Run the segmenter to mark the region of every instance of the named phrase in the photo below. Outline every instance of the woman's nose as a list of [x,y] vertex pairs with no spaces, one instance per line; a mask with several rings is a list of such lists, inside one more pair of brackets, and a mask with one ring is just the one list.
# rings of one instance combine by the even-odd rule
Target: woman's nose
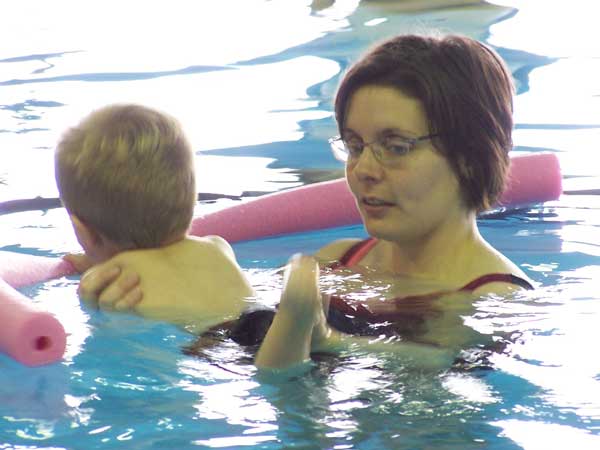
[[362,180],[378,180],[382,177],[384,169],[377,159],[373,150],[370,146],[365,146],[354,167],[354,171],[358,178]]

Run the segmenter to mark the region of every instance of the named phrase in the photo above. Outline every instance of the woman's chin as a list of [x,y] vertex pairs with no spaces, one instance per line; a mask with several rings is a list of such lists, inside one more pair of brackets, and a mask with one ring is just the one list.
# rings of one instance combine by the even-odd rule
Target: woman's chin
[[419,230],[411,230],[401,226],[391,224],[390,221],[369,219],[365,220],[363,218],[363,223],[369,235],[377,239],[395,242],[410,242],[414,239],[418,238],[416,231]]
[[397,236],[397,230],[391,230],[388,223],[387,225],[384,221],[376,220],[363,220],[364,225],[369,235],[378,239],[387,240],[394,240],[396,234]]

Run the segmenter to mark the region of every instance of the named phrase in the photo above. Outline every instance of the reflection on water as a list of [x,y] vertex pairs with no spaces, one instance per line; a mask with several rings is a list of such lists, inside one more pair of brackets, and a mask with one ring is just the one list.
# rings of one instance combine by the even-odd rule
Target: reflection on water
[[[375,40],[402,30],[420,30],[431,27],[484,37],[489,25],[512,14],[512,9],[481,2],[401,2],[402,7],[386,2],[336,1],[329,7],[302,2],[229,1],[200,8],[196,3],[176,1],[167,9],[158,2],[105,2],[84,7],[60,1],[49,4],[12,4],[5,7],[12,20],[0,32],[14,44],[0,52],[2,103],[0,107],[0,146],[11,151],[0,152],[0,173],[6,180],[6,186],[0,186],[0,200],[56,195],[52,173],[52,150],[61,132],[91,110],[109,102],[139,102],[166,110],[180,119],[196,150],[231,149],[228,154],[275,158],[277,167],[337,170],[334,174],[303,177],[306,181],[339,175],[339,166],[327,151],[326,138],[336,133],[331,114],[331,99],[341,70]],[[263,191],[251,179],[227,177],[241,191]],[[222,183],[212,185],[209,179],[203,181],[207,192],[221,192]],[[242,161],[231,159],[230,165],[239,170],[245,167]],[[169,21],[178,25],[159,33]],[[16,41],[7,37],[18,35],[23,38]],[[130,20],[143,13],[143,20]],[[110,33],[106,33],[105,24],[110,24]],[[66,7],[70,15],[61,14]],[[279,188],[292,186],[280,183]]]
[[[518,48],[531,53],[553,57],[567,58],[584,56],[589,57],[597,56],[600,52],[600,42],[597,38],[598,30],[595,17],[598,11],[599,5],[583,0],[573,0],[569,2],[568,6],[558,2],[543,0],[531,0],[524,2],[517,0],[496,0],[492,3],[509,7],[518,8],[518,12],[510,21],[500,22],[491,27],[491,33],[490,42],[494,45],[500,45],[512,48]],[[559,29],[566,33],[557,33]]]
[[580,429],[573,427],[546,423],[542,421],[524,420],[505,420],[494,423],[494,425],[502,429],[502,434],[510,438],[524,448],[534,450],[545,450],[551,448],[564,448],[568,446],[573,448],[582,449],[592,449],[597,448],[600,444],[600,438]]
[[[521,431],[528,424],[550,427],[560,440],[571,435],[584,445],[596,442],[584,425],[600,421],[598,398],[600,365],[589,343],[597,338],[597,302],[588,296],[594,287],[597,268],[583,268],[573,273],[572,282],[542,287],[536,291],[523,293],[510,301],[491,297],[477,302],[473,311],[462,314],[465,326],[496,338],[513,337],[504,351],[490,355],[491,370],[484,368],[467,370],[428,370],[393,350],[373,352],[366,346],[334,356],[323,355],[294,374],[263,377],[250,365],[251,355],[230,342],[216,347],[200,358],[183,355],[180,349],[191,341],[191,336],[176,328],[131,316],[91,310],[72,303],[74,283],[49,282],[51,288],[28,291],[37,302],[56,311],[67,325],[71,340],[79,343],[66,363],[42,369],[33,373],[11,361],[3,361],[2,424],[0,436],[13,442],[52,441],[66,442],[77,428],[84,432],[77,439],[87,447],[113,448],[119,441],[141,446],[168,442],[178,448],[190,448],[194,445],[225,446],[290,443],[327,448],[345,444],[351,448],[418,448],[426,442],[442,442],[450,448],[521,448],[541,448]],[[251,278],[272,293],[280,291],[281,274],[274,269],[251,269]],[[59,301],[69,301],[69,308],[60,308]]]

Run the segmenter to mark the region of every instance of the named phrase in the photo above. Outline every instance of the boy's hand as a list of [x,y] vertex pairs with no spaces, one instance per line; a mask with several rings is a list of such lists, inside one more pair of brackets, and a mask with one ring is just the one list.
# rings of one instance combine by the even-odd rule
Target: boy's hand
[[92,267],[93,265],[91,261],[85,253],[71,254],[71,253],[63,256],[63,259],[69,262],[75,269],[79,273],[83,273]]
[[78,292],[81,298],[92,303],[96,303],[99,308],[110,310],[125,311],[133,309],[143,298],[143,293],[139,285],[140,279],[137,273],[124,269],[109,260],[108,262],[95,266],[84,273],[81,279]]

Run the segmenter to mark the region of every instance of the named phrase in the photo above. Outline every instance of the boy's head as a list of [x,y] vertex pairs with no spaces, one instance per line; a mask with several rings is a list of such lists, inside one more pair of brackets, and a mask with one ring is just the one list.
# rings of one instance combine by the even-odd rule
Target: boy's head
[[[66,131],[59,142],[55,154],[55,176],[61,200],[71,216],[80,242],[88,254],[90,245],[87,239],[104,240],[110,243],[113,253],[126,249],[158,247],[183,238],[190,224],[196,197],[194,164],[191,148],[178,122],[173,118],[158,111],[142,106],[130,104],[107,106],[91,113],[76,126]],[[99,252],[96,260],[112,256],[109,251]],[[92,235],[82,236],[80,226]]]

